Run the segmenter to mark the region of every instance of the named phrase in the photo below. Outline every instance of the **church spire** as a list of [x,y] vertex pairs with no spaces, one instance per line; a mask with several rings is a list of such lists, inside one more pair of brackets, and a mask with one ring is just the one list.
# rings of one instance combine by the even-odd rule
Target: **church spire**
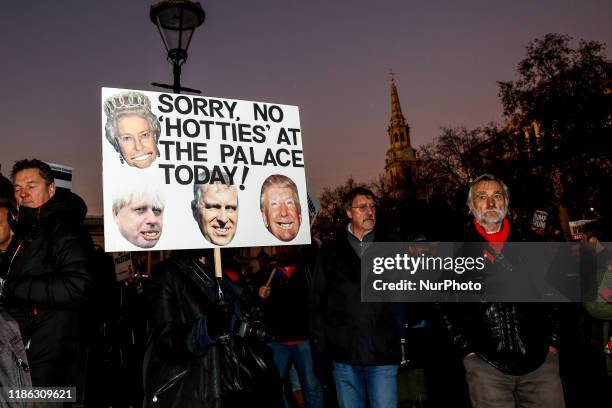
[[407,192],[406,188],[416,174],[418,162],[415,152],[410,141],[410,128],[405,119],[402,113],[397,88],[395,82],[395,75],[391,70],[390,74],[391,84],[391,116],[389,125],[387,130],[389,141],[389,148],[386,153],[385,170],[385,174],[386,182],[390,189],[392,194],[399,197],[405,196]]
[[393,71],[390,71],[391,85],[391,118],[390,122],[391,126],[401,126],[405,125],[405,119],[402,113],[397,88],[395,82],[395,75]]
[[390,70],[391,86],[391,114],[390,123],[388,129],[389,138],[391,147],[398,143],[403,147],[411,147],[410,138],[410,128],[406,122],[402,112],[397,89],[395,82],[395,74]]

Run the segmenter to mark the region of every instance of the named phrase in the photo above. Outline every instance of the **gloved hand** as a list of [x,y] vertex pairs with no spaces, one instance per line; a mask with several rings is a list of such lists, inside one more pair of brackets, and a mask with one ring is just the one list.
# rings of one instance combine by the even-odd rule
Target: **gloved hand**
[[233,307],[229,302],[222,300],[212,306],[207,313],[206,318],[206,322],[208,335],[211,339],[215,340],[220,337],[227,335],[230,333],[233,314]]

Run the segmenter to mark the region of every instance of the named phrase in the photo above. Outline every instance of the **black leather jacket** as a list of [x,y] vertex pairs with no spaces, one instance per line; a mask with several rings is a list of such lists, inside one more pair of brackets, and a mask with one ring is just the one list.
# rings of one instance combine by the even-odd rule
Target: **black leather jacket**
[[[241,383],[234,387],[252,401],[261,402],[263,406],[278,406],[282,403],[278,376],[270,353],[264,345],[247,339],[232,338],[232,343],[225,345],[213,343],[203,346],[198,340],[200,319],[208,314],[216,297],[217,286],[213,277],[212,268],[208,265],[202,266],[195,274],[192,258],[179,254],[159,264],[154,269],[145,290],[149,316],[150,333],[143,365],[143,382],[145,394],[144,407],[222,407],[231,406],[222,400],[228,396],[228,383],[235,383],[237,376],[241,378]],[[225,300],[235,305],[236,318],[242,318],[240,308],[244,304],[245,298],[242,290],[224,277],[221,286]],[[263,367],[253,360],[254,354],[264,362]],[[234,360],[226,364],[229,353]],[[256,395],[249,391],[262,391]],[[267,381],[259,385],[258,380]]]
[[[559,349],[560,318],[558,305],[547,303],[484,303],[448,303],[439,305],[442,322],[450,334],[456,350],[460,356],[464,357],[473,352],[493,366],[506,374],[521,375],[535,370],[544,362],[550,345]],[[518,234],[512,228],[507,241],[532,241],[530,236]],[[466,242],[485,241],[476,231],[471,231],[466,238]]]

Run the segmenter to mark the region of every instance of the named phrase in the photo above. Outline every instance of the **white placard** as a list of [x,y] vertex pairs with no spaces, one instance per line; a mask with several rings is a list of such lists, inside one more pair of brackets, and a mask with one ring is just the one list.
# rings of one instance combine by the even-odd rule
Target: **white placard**
[[314,224],[317,216],[321,209],[321,204],[313,190],[312,191],[308,182],[307,183],[307,197],[308,209],[310,220],[310,227]]
[[598,220],[592,219],[583,219],[581,220],[569,221],[569,225],[570,229],[571,237],[572,240],[578,240],[582,238],[583,234],[584,226],[589,223],[597,221]]
[[73,167],[54,163],[46,162],[50,166],[54,176],[56,186],[70,190],[72,189]]
[[153,92],[102,88],[102,144],[105,250],[110,252],[123,251],[183,249],[191,248],[267,246],[310,243],[308,206],[298,106]]
[[115,272],[117,281],[123,281],[127,279],[132,276],[134,272],[133,265],[130,252],[121,252],[117,253],[113,253],[112,255],[115,267]]
[[531,227],[534,231],[540,234],[544,234],[546,228],[546,224],[548,217],[548,212],[541,210],[536,210],[533,214],[532,218]]

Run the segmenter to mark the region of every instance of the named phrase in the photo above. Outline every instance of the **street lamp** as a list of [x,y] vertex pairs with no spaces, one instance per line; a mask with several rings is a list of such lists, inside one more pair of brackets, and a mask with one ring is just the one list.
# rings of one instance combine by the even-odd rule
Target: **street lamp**
[[201,91],[180,86],[181,67],[186,61],[188,56],[187,52],[191,39],[196,28],[203,24],[205,17],[205,13],[199,2],[195,3],[188,0],[163,0],[151,6],[150,13],[150,19],[157,26],[167,51],[167,59],[173,66],[173,72],[174,80],[173,85],[154,83],[152,85],[168,89],[172,89],[175,94],[184,91],[195,93],[201,93]]

